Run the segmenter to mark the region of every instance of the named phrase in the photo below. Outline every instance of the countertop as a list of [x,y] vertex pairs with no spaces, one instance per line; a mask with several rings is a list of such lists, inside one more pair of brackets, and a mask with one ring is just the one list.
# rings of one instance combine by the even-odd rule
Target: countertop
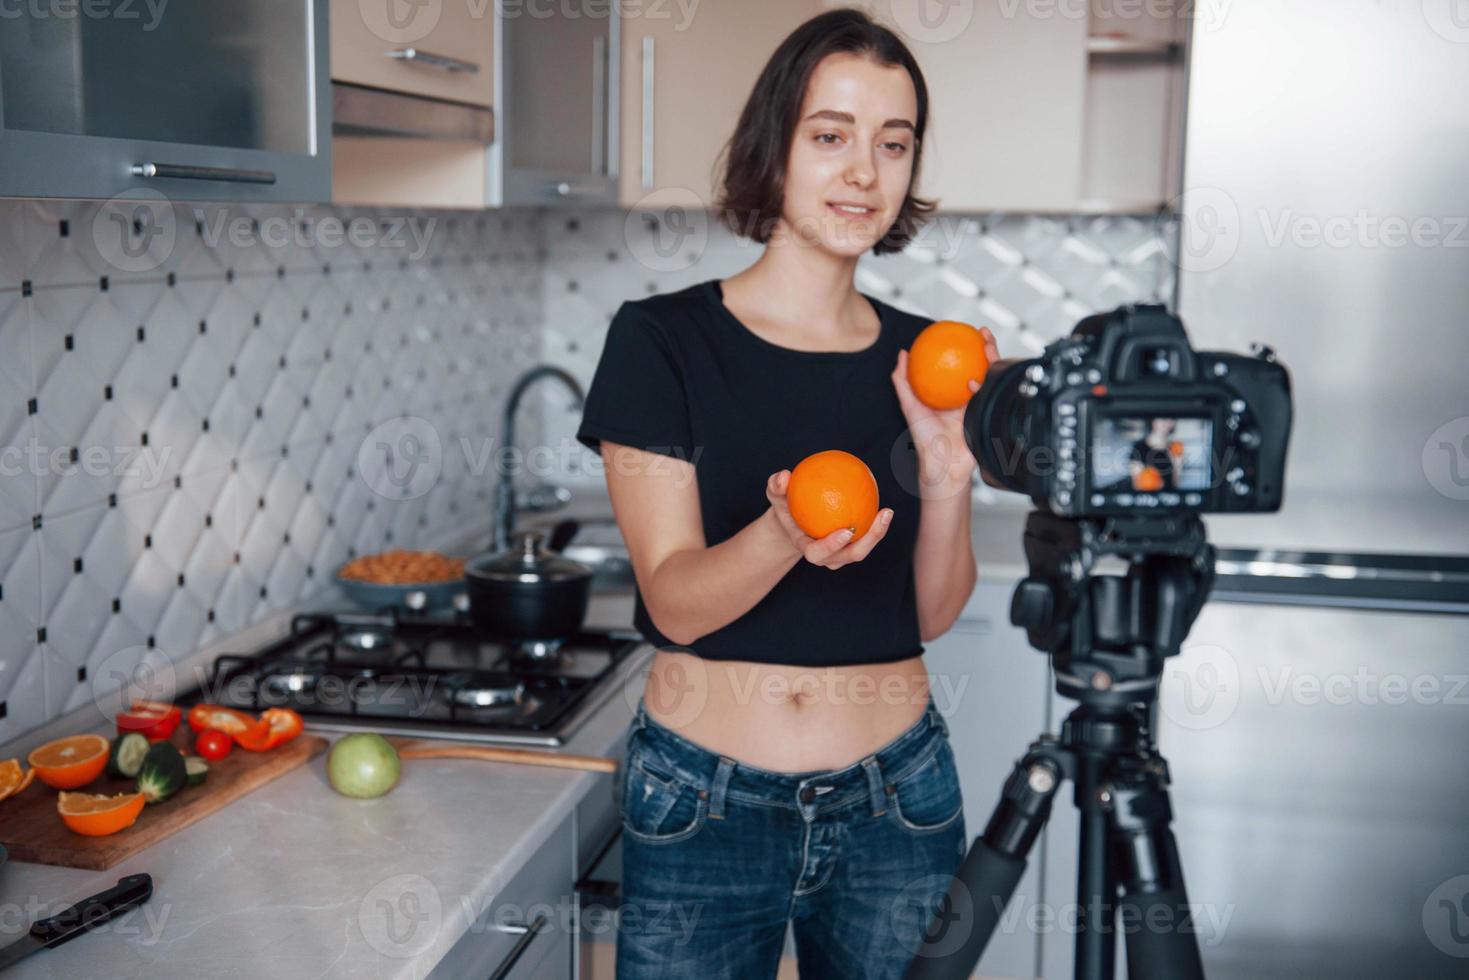
[[[6,973],[16,978],[231,978],[288,977],[415,978],[427,975],[592,787],[601,774],[513,764],[419,759],[405,766],[400,782],[388,795],[375,800],[353,800],[336,794],[327,782],[324,754],[104,873],[15,862],[0,867],[0,946],[18,937],[29,923],[108,887],[127,874],[147,871],[154,879],[154,895],[143,907],[59,948],[37,952]],[[641,696],[644,665],[652,647],[635,650],[620,683],[611,683],[602,703],[559,751],[612,756]],[[625,626],[631,622],[631,592],[595,596],[587,624]],[[410,940],[396,944],[381,926],[381,902],[393,902],[419,921]]]

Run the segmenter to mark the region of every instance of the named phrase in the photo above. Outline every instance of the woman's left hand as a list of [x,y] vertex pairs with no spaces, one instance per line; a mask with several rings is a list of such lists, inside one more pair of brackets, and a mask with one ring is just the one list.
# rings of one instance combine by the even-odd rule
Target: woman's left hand
[[[920,467],[920,481],[925,486],[949,490],[967,488],[977,463],[967,444],[963,428],[963,420],[967,404],[953,409],[941,410],[929,407],[916,396],[908,380],[908,353],[906,349],[899,352],[897,364],[891,376],[918,455]],[[979,327],[984,340],[986,355],[991,365],[1000,360],[997,344],[989,328]],[[968,383],[971,395],[980,389],[980,383],[972,379]]]

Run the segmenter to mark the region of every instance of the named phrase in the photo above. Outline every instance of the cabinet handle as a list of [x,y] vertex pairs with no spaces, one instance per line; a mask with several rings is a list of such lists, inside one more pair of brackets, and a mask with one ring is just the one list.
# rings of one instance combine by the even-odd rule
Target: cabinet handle
[[528,925],[509,925],[499,926],[500,931],[511,933],[519,933],[520,937],[502,962],[490,976],[488,980],[503,980],[514,967],[524,954],[526,950],[547,924],[548,918],[545,913],[539,913]]
[[135,164],[130,167],[131,174],[138,177],[228,181],[242,183],[274,184],[278,178],[274,172],[150,162],[139,164]]
[[571,198],[602,194],[606,189],[601,186],[592,184],[586,185],[580,185],[565,181],[548,183],[545,187],[545,192],[556,197]]
[[655,105],[654,79],[655,39],[650,36],[644,36],[642,47],[642,154],[641,165],[642,187],[646,189],[652,189],[654,185],[654,112]]
[[400,60],[419,63],[451,72],[458,72],[474,74],[479,72],[479,64],[429,52],[411,46],[392,50],[387,52],[388,57]]
[[593,102],[593,126],[592,173],[602,175],[607,173],[607,155],[606,117],[608,109],[606,105],[607,39],[603,36],[594,37],[592,62],[593,78],[592,94]]

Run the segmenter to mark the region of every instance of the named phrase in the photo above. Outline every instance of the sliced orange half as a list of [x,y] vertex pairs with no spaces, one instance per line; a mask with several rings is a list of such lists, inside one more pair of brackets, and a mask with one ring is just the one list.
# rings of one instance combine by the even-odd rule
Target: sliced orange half
[[0,762],[0,801],[17,795],[27,787],[33,779],[35,774],[34,769],[29,769],[22,772],[18,760],[5,760]]
[[18,760],[14,759],[0,760],[0,801],[24,788],[26,776]]
[[96,794],[61,792],[58,797],[57,811],[68,828],[77,833],[89,836],[107,836],[133,825],[144,808],[145,800],[143,794],[139,792],[118,794],[114,796]]
[[93,733],[65,737],[42,745],[30,753],[27,760],[39,779],[48,786],[59,789],[74,789],[91,782],[101,775],[106,766],[111,743],[104,737]]

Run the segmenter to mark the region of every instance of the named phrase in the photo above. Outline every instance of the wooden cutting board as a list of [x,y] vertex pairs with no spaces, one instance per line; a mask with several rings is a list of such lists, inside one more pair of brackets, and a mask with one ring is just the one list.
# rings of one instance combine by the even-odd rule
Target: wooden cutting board
[[[110,836],[92,837],[76,834],[66,827],[57,812],[58,791],[35,779],[19,795],[0,801],[0,839],[12,860],[104,871],[304,763],[327,748],[329,740],[305,732],[285,744],[265,752],[250,752],[235,746],[226,758],[212,762],[204,784],[184,787],[166,801],[146,806],[135,824]],[[136,781],[104,776],[75,792],[110,794],[136,791]],[[185,721],[171,740],[186,755],[191,752],[193,734]]]

